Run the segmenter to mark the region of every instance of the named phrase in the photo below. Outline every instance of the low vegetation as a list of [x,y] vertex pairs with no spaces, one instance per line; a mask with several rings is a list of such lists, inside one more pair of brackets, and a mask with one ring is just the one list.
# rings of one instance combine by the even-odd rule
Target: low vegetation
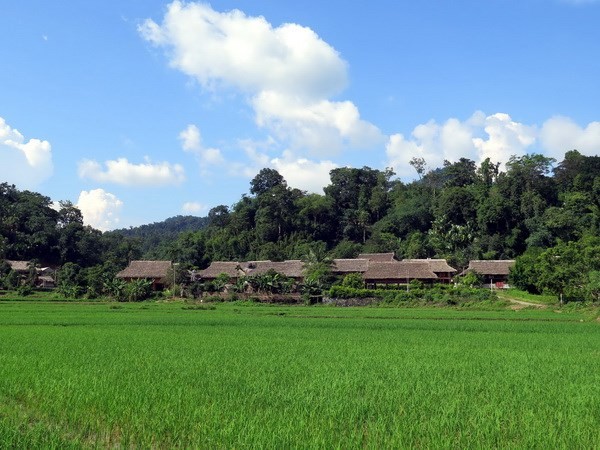
[[23,302],[0,302],[0,442],[4,448],[68,448],[91,447],[194,448],[289,447],[356,448],[450,448],[595,448],[600,440],[600,397],[599,326],[590,312],[516,311],[486,311],[442,309],[303,307],[270,306],[239,303],[206,306],[181,303],[104,303],[86,304]]

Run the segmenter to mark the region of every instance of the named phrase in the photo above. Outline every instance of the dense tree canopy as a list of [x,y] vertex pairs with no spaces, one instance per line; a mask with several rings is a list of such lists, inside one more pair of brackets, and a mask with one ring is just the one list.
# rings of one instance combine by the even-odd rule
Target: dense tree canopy
[[[547,291],[575,298],[591,298],[600,291],[582,286],[598,284],[600,267],[582,255],[595,254],[600,226],[600,157],[583,155],[572,149],[559,164],[551,158],[534,154],[510,158],[503,171],[498,163],[487,159],[479,165],[465,157],[430,170],[422,157],[411,161],[419,178],[407,184],[395,179],[392,169],[340,168],[330,171],[330,183],[321,194],[310,194],[290,187],[275,169],[263,168],[250,183],[249,192],[231,206],[219,205],[211,209],[207,218],[179,217],[133,229],[102,233],[84,225],[80,211],[70,202],[61,202],[57,209],[48,197],[29,191],[21,191],[5,183],[0,186],[0,257],[10,259],[34,259],[56,264],[74,263],[81,268],[104,265],[121,268],[130,260],[141,257],[173,260],[203,269],[213,260],[301,259],[316,245],[331,257],[354,257],[360,252],[394,251],[399,258],[444,257],[458,268],[465,267],[470,259],[502,259],[519,257],[515,271],[515,282],[530,291]],[[576,294],[565,285],[576,277],[581,288]]]

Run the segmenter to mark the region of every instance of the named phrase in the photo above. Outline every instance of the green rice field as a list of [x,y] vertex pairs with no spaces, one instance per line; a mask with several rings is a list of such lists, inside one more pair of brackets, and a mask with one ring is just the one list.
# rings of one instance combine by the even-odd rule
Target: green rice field
[[587,311],[519,310],[482,311],[435,308],[358,308],[248,305],[244,304],[190,305],[181,302],[128,304],[88,303],[0,302],[0,448],[354,448],[597,448],[600,442],[600,324],[595,313]]

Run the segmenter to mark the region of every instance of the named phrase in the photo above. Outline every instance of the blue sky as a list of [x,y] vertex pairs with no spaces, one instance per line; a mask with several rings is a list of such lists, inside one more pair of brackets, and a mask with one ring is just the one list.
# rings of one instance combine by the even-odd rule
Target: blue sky
[[576,148],[585,154],[598,154],[600,147],[600,2],[592,0],[380,1],[253,1],[173,2],[146,0],[55,2],[4,2],[0,16],[0,179],[47,195],[54,200],[70,200],[81,207],[86,222],[103,230],[159,221],[178,214],[205,215],[209,208],[220,204],[233,205],[248,188],[250,179],[264,166],[277,168],[293,187],[320,193],[332,168],[346,166],[392,167],[401,179],[411,180],[415,173],[407,163],[413,156],[424,157],[431,169],[461,157],[504,162],[511,156],[539,151],[560,161],[565,151]]

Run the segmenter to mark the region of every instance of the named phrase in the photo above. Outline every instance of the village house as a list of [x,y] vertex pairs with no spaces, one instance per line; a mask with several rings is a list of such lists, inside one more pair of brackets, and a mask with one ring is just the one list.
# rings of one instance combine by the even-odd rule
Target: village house
[[357,259],[365,259],[369,261],[380,262],[389,262],[396,261],[394,252],[387,253],[363,253],[358,255]]
[[16,272],[20,275],[26,275],[29,273],[30,261],[14,260],[6,260],[6,263],[10,266],[12,270]]
[[369,263],[369,259],[334,259],[331,268],[333,274],[340,276],[344,276],[353,273],[358,273],[362,274],[367,271]]
[[288,260],[280,262],[275,262],[269,260],[265,261],[251,261],[243,264],[243,269],[247,276],[261,275],[271,270],[272,270],[286,277],[294,279],[297,282],[301,282],[303,278],[304,263],[300,260]]
[[403,262],[424,262],[428,264],[431,271],[436,274],[438,282],[448,284],[452,282],[452,279],[457,271],[447,263],[446,259],[432,259],[428,258],[426,259],[404,259]]
[[402,284],[407,284],[411,281],[416,280],[426,283],[433,283],[438,279],[437,275],[433,272],[427,262],[412,262],[398,261],[376,262],[370,261],[368,269],[363,275],[366,285],[374,287],[379,284],[395,284],[399,286]]
[[[49,267],[35,267],[35,278],[34,283],[37,288],[55,288],[55,280],[54,278],[55,270]],[[6,260],[12,270],[18,274],[21,281],[22,282],[29,277],[32,261],[12,260]]]
[[191,272],[191,281],[197,281],[202,280],[211,281],[216,279],[219,275],[224,274],[228,275],[231,281],[235,281],[246,274],[242,268],[240,262],[220,261],[213,261],[208,268]]
[[467,269],[466,269],[459,275],[464,275],[470,272],[474,272],[480,274],[483,278],[484,283],[497,288],[504,288],[508,287],[507,282],[511,267],[515,265],[515,260],[471,260]]
[[[342,258],[332,260],[331,270],[334,275],[342,277],[352,273],[361,274],[366,284],[372,285],[381,284],[390,284],[403,285],[415,280],[430,284],[435,282],[450,283],[456,270],[447,264],[446,259],[412,259],[400,261],[395,259],[394,253],[365,253],[356,258]],[[297,260],[289,260],[278,262],[266,260],[262,261],[237,262],[214,261],[207,269],[189,272],[192,281],[202,280],[212,281],[222,274],[226,274],[233,283],[243,276],[250,276],[261,275],[271,270],[294,280],[298,283],[303,281],[304,262]]]
[[131,261],[127,268],[117,273],[116,277],[128,281],[142,279],[151,281],[153,290],[162,290],[168,282],[167,277],[172,266],[171,261],[157,261],[139,260],[137,261]]

